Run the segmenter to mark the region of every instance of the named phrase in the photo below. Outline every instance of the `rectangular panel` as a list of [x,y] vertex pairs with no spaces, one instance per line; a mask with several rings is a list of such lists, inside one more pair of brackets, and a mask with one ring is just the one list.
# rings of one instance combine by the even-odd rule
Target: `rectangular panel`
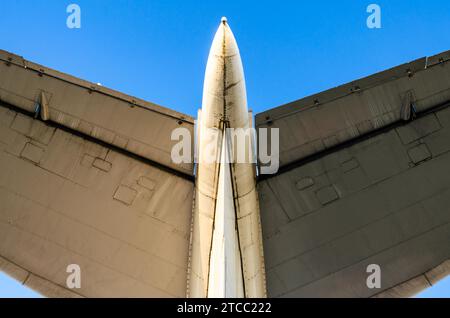
[[[91,297],[184,297],[185,293],[193,193],[193,183],[185,179],[113,150],[104,145],[97,144],[4,107],[0,106],[0,199],[0,268],[27,285],[49,296],[68,296],[73,294]],[[66,280],[69,274],[65,271],[70,264],[78,264],[81,269],[81,289],[67,291]]]
[[[259,190],[269,296],[288,297],[334,297],[409,296],[428,286],[410,280],[424,274],[449,259],[450,221],[450,114],[448,106],[403,125],[389,130],[323,156],[260,182]],[[381,289],[369,289],[365,283],[369,274],[365,271],[370,263],[381,266]]]
[[20,57],[4,51],[0,51],[0,100],[34,114],[38,106],[47,108],[49,120],[79,132],[120,148],[191,176],[193,172],[193,163],[179,164],[173,163],[170,156],[172,147],[175,143],[171,141],[171,132],[180,126],[189,130],[193,142],[193,118],[159,106],[65,74],[25,60]]
[[256,115],[256,128],[279,128],[280,144],[280,170],[288,169],[298,163],[303,159],[388,126],[399,121],[408,120],[413,117],[414,112],[424,112],[431,108],[440,106],[450,101],[450,64],[448,60],[448,51],[427,59],[423,58],[385,71],[293,102],[264,112]]

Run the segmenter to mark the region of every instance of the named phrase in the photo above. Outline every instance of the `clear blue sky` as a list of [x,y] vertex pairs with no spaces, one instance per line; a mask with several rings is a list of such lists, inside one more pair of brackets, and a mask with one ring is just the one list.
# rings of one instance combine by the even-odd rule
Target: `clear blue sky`
[[[240,47],[246,76],[249,105],[256,113],[423,56],[431,55],[450,49],[450,0],[407,0],[385,1],[376,0],[304,1],[239,1],[231,0],[211,1],[163,0],[159,1],[91,0],[16,0],[2,2],[0,16],[0,48],[23,56],[28,59],[59,70],[194,116],[200,106],[204,71],[210,44],[221,17],[226,15]],[[382,11],[382,29],[369,29],[366,25],[366,7],[372,3],[380,4]],[[71,2],[81,6],[82,27],[78,30],[66,28],[66,8]],[[29,292],[15,286],[0,275],[0,296],[15,295],[30,296]],[[450,296],[450,278],[424,293],[423,296]]]

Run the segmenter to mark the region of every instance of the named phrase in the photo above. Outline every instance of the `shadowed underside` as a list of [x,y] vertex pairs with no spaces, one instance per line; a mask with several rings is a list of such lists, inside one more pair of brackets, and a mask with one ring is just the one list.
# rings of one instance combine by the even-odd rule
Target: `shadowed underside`
[[[260,175],[256,191],[254,172],[249,166],[227,166],[238,190],[233,197],[238,234],[240,261],[246,297],[264,289],[264,267],[267,278],[268,297],[333,297],[410,296],[450,273],[450,170],[450,52],[445,53],[418,60],[256,115],[256,127],[280,128],[280,171],[274,175]],[[35,64],[11,53],[0,51],[0,269],[46,296],[83,297],[184,297],[193,287],[193,275],[197,274],[198,290],[207,292],[204,270],[210,268],[210,245],[198,245],[207,251],[195,256],[196,233],[212,243],[215,195],[221,168],[215,165],[193,174],[193,164],[175,165],[171,159],[171,131],[181,125],[193,134],[194,124],[190,117]],[[248,117],[242,66],[239,59],[232,77],[222,74],[222,94],[211,95],[206,80],[201,125],[220,128],[225,123],[237,128],[251,125]],[[66,286],[68,264],[80,264],[82,281],[80,289],[69,290]],[[369,289],[366,284],[368,264],[380,264],[382,280],[381,289]],[[237,46],[229,45],[216,62],[229,60],[237,52]],[[203,273],[192,271],[192,260],[196,258]],[[195,206],[202,200],[208,201],[197,215]],[[195,214],[207,225],[196,229]],[[208,173],[217,178],[204,178]],[[248,202],[257,203],[250,208]],[[224,187],[229,189],[224,177]]]

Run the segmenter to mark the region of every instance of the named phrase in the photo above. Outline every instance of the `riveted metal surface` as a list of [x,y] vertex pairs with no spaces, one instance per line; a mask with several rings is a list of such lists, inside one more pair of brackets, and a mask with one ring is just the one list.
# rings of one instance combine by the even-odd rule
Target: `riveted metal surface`
[[[387,297],[410,296],[430,286],[425,276],[436,277],[435,281],[450,273],[443,263],[450,258],[450,169],[450,114],[448,107],[436,110],[402,126],[398,129],[393,128],[380,134],[353,144],[259,183],[259,190],[269,297]],[[381,269],[382,284],[380,289],[369,289],[366,284],[368,275],[366,271],[368,264],[379,264]],[[298,180],[310,177],[315,183],[306,188],[298,186]],[[438,117],[440,125],[435,124]]]

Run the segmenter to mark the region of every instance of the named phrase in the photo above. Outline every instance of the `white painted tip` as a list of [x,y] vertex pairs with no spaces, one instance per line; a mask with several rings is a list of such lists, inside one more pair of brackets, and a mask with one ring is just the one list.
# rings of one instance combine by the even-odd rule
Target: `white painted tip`
[[222,17],[221,20],[221,22],[225,24],[226,22],[227,24],[227,18],[226,17]]

